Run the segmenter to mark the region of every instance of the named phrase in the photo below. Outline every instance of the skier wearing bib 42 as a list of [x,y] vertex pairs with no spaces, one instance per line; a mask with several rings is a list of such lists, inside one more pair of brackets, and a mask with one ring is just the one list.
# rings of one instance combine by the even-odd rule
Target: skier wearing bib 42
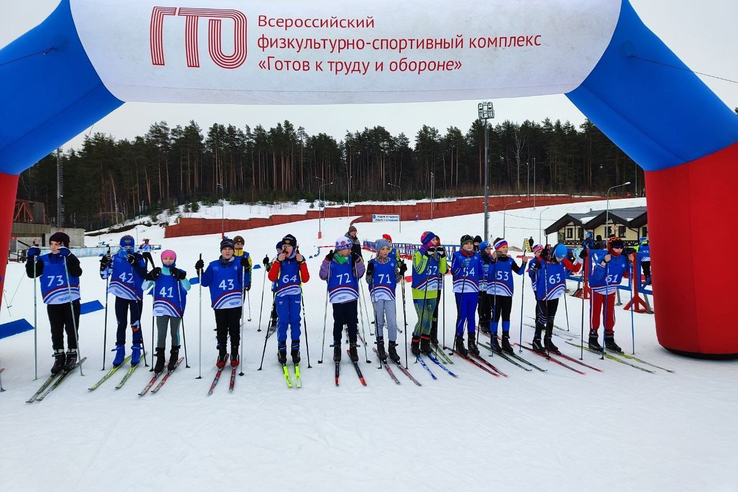
[[[496,238],[494,244],[494,251],[492,255],[492,265],[490,269],[490,279],[487,284],[487,294],[492,297],[489,302],[493,306],[490,333],[493,349],[498,352],[503,351],[512,354],[513,350],[509,342],[510,318],[514,288],[512,273],[523,275],[528,258],[523,258],[522,265],[518,266],[512,258],[508,256],[508,244],[503,238]],[[502,318],[502,347],[498,342],[497,335],[500,318]]]
[[[558,352],[558,348],[553,344],[552,339],[554,324],[554,320],[560,296],[565,295],[565,268],[576,273],[582,268],[581,259],[574,262],[567,258],[568,250],[564,244],[557,244],[550,255],[548,251],[544,249],[537,261],[532,262],[531,269],[531,277],[536,284],[535,290],[537,302],[536,309],[536,325],[535,334],[532,345],[534,350],[541,353],[548,351]],[[541,344],[541,335],[545,328],[546,333],[544,342],[545,346]]]
[[278,349],[278,360],[281,365],[286,364],[286,351],[287,329],[290,328],[291,344],[291,355],[294,365],[300,364],[300,354],[301,318],[300,313],[302,301],[302,284],[308,282],[310,278],[305,259],[298,251],[296,238],[290,234],[282,238],[282,251],[271,265],[268,275],[269,280],[276,283],[275,296],[278,321],[277,329]]
[[171,327],[171,345],[169,362],[166,368],[171,371],[176,367],[179,354],[180,344],[179,327],[185,310],[187,293],[191,287],[184,270],[176,269],[176,252],[169,250],[164,250],[161,254],[162,267],[156,267],[146,275],[147,282],[144,286],[144,292],[153,289],[154,301],[153,314],[156,318],[157,334],[155,373],[159,374],[163,371],[165,363],[165,357],[166,339],[168,328]]
[[211,298],[211,307],[214,309],[219,353],[216,364],[218,368],[224,367],[228,358],[227,342],[230,334],[231,348],[230,362],[232,367],[239,366],[240,321],[242,314],[242,292],[245,287],[250,287],[248,274],[250,269],[249,256],[245,255],[238,259],[234,254],[234,244],[231,239],[226,238],[221,241],[220,246],[221,255],[219,259],[211,262],[203,274],[204,264],[203,260],[198,260],[195,266],[196,271],[201,275],[203,287],[209,287]]
[[[69,237],[66,233],[57,232],[50,237],[49,242],[51,252],[40,256],[40,249],[34,246],[29,249],[26,264],[26,273],[29,278],[34,278],[34,264],[36,277],[39,279],[43,300],[46,306],[50,324],[55,361],[50,374],[57,374],[63,370],[68,372],[73,369],[77,361],[77,342],[78,332],[75,334],[75,326],[79,328],[80,308],[80,278],[82,271],[78,258],[69,251]],[[66,332],[68,351],[64,354],[64,336]]]
[[104,256],[100,262],[100,275],[102,279],[110,278],[108,293],[115,295],[115,310],[117,322],[116,353],[113,363],[115,367],[121,366],[125,358],[125,351],[127,319],[129,311],[132,331],[131,365],[137,365],[140,361],[143,338],[140,321],[143,305],[143,284],[146,274],[146,263],[142,255],[134,252],[135,244],[133,237],[125,234],[120,240],[120,251],[112,257]]
[[347,325],[350,343],[349,350],[350,357],[353,362],[357,362],[359,358],[357,350],[357,327],[358,317],[357,310],[359,294],[359,280],[365,272],[365,267],[360,255],[352,252],[352,243],[347,237],[341,237],[335,241],[335,253],[332,249],[322,262],[319,274],[320,278],[327,281],[327,286],[330,302],[333,308],[333,315],[334,361],[339,362],[342,356],[341,345],[343,326]]
[[421,351],[426,354],[433,353],[430,341],[433,315],[438,299],[440,276],[447,272],[447,262],[444,248],[438,248],[439,240],[434,233],[427,231],[421,235],[421,247],[413,255],[412,289],[414,304],[418,319],[412,336],[411,349],[413,355],[419,355]]
[[389,345],[389,357],[397,363],[401,361],[396,349],[397,343],[396,300],[396,285],[402,278],[407,268],[402,260],[398,261],[397,256],[392,253],[391,243],[385,237],[376,241],[377,256],[368,262],[366,280],[369,286],[376,322],[376,342],[378,355],[382,361],[386,361],[387,357],[384,344],[384,334],[385,316],[388,331]]
[[602,351],[602,347],[598,344],[598,331],[600,323],[600,314],[604,308],[605,344],[607,349],[616,352],[623,352],[614,340],[615,310],[616,292],[629,265],[634,259],[632,253],[629,258],[623,255],[624,242],[619,238],[613,237],[608,240],[607,248],[608,253],[595,265],[589,281],[592,294],[592,312],[591,327],[588,344],[591,349]]
[[468,343],[469,351],[476,355],[479,353],[476,343],[476,310],[479,297],[479,282],[482,272],[481,257],[474,249],[473,238],[469,235],[463,235],[460,240],[461,250],[454,253],[451,270],[453,277],[453,291],[455,296],[457,309],[457,316],[455,338],[455,348],[462,356],[467,356],[467,350],[464,346],[464,327],[466,323],[468,335]]

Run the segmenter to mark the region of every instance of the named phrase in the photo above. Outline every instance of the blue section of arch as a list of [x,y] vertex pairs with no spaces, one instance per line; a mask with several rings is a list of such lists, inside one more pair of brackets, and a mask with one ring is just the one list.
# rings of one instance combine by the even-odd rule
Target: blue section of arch
[[628,1],[623,0],[619,21],[610,44],[598,64],[581,86],[566,95],[574,104],[619,147],[647,171],[661,170],[689,162],[721,150],[738,141],[738,116],[728,107],[656,36],[644,25]]
[[18,174],[123,104],[105,88],[84,50],[74,24],[68,0],[63,0],[54,12],[41,24],[0,51],[0,173]]

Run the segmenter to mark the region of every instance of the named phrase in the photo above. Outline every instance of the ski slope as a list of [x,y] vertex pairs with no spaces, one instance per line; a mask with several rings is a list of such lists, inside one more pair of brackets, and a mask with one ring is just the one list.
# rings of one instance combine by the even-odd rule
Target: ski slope
[[[304,290],[312,369],[308,368],[307,346],[302,339],[302,389],[287,389],[276,359],[276,337],[270,338],[262,371],[257,371],[266,331],[257,332],[264,269],[255,270],[250,295],[252,321],[244,323],[245,375],[237,378],[234,392],[229,394],[227,370],[212,396],[206,396],[215,372],[215,323],[206,289],[202,294],[202,379],[198,379],[198,286],[190,292],[185,317],[189,370],[182,365],[156,395],[136,396],[150,379],[148,369],[140,366],[123,388],[114,390],[124,370],[93,392],[86,390],[102,376],[104,311],[82,316],[80,332],[84,377],[75,372],[41,403],[24,403],[45,379],[53,362],[47,315],[39,297],[38,320],[39,381],[33,381],[33,331],[0,340],[0,364],[5,392],[0,394],[0,491],[75,490],[79,491],[244,490],[362,491],[391,490],[650,490],[736,490],[734,466],[738,439],[736,377],[737,363],[687,359],[670,354],[657,344],[652,315],[635,314],[636,355],[677,372],[649,374],[585,352],[584,361],[603,370],[582,376],[527,352],[520,355],[549,371],[526,372],[495,356],[489,360],[510,377],[497,379],[461,360],[448,367],[460,376],[456,380],[429,363],[438,380],[434,382],[419,364],[409,363],[410,371],[423,385],[418,388],[395,368],[399,386],[378,365],[369,345],[370,365],[360,348],[360,365],[368,385],[362,387],[346,355],[342,361],[340,387],[334,387],[329,306],[324,365],[320,363],[326,287],[317,275],[325,250],[307,261],[312,278]],[[323,240],[317,240],[318,221],[305,221],[242,232],[256,265],[287,232],[296,236],[302,253],[309,257],[347,231],[349,218],[325,220]],[[426,221],[395,224],[357,224],[360,239],[376,239],[386,232],[397,242],[417,242],[422,231],[434,230],[445,243],[455,243],[462,234],[482,234],[482,214]],[[138,226],[137,234],[178,253],[178,265],[194,277],[194,264],[201,252],[205,261],[217,258],[220,235],[165,239],[163,228]],[[33,323],[33,282],[24,276],[23,265],[9,264],[0,323],[24,317]],[[507,215],[507,240],[515,246],[531,235],[537,240],[540,209],[510,210]],[[97,258],[82,258],[82,301],[105,300],[105,282],[99,278]],[[512,338],[519,338],[521,292],[525,292],[524,316],[534,316],[534,303],[528,283],[522,287],[518,275],[512,314]],[[542,214],[543,228],[567,212],[585,212],[604,203],[552,206]],[[624,349],[632,348],[630,314],[617,308],[616,339]],[[441,308],[447,343],[451,343],[455,314],[453,298],[448,293]],[[567,297],[569,327],[578,335],[581,324],[582,300]],[[151,301],[147,298],[143,316],[145,343],[151,345]],[[491,238],[502,232],[503,213],[490,213]],[[557,336],[553,339],[564,353],[578,357],[579,351]],[[115,318],[108,314],[108,351],[114,347]],[[555,322],[566,330],[566,311],[562,301]],[[643,205],[643,199],[613,201],[615,207]],[[107,234],[87,241],[117,241],[122,234]],[[408,285],[408,324],[416,322]],[[523,325],[523,340],[531,341],[533,329]],[[265,298],[262,328],[271,307]],[[398,322],[402,326],[401,297],[398,292]],[[107,368],[114,354],[107,352]]]

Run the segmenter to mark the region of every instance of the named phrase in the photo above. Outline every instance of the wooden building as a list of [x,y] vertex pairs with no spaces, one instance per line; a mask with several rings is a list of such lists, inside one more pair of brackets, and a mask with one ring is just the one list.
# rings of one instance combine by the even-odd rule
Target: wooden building
[[545,235],[556,234],[558,241],[570,246],[578,246],[582,244],[585,231],[591,232],[593,238],[600,236],[604,239],[613,234],[623,239],[626,246],[637,246],[639,237],[648,237],[647,214],[646,207],[633,207],[631,208],[613,209],[609,210],[609,224],[605,224],[607,215],[606,210],[592,210],[586,213],[567,214],[562,217],[545,229]]

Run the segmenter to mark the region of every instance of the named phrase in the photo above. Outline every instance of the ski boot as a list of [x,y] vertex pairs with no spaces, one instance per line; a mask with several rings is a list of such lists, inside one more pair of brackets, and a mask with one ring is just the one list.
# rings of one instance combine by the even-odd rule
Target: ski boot
[[286,348],[280,348],[278,351],[278,361],[281,365],[285,365],[287,360],[286,352]]
[[125,359],[125,345],[123,344],[118,344],[113,351],[117,352],[113,361],[113,367],[117,367],[121,365]]
[[456,337],[455,342],[455,351],[459,353],[462,357],[466,357],[468,356],[468,352],[465,346],[464,345],[464,341],[463,337]]
[[500,346],[498,338],[493,334],[491,334],[491,342],[492,348],[496,353],[500,353],[502,351],[502,347]]
[[240,363],[239,348],[238,346],[232,346],[231,349],[230,360],[230,364],[232,368],[238,367],[239,363]]
[[66,358],[64,368],[64,372],[70,372],[74,369],[77,362],[77,349],[69,349],[66,354]]
[[133,342],[131,349],[132,349],[130,362],[131,366],[135,366],[140,362],[141,354],[141,342],[140,341],[136,342]]
[[545,350],[556,353],[560,352],[559,351],[558,347],[552,342],[552,337],[547,335],[544,339],[544,346]]
[[340,340],[336,342],[334,342],[334,354],[333,359],[336,363],[341,361],[342,353]]
[[58,349],[54,351],[54,355],[55,361],[50,371],[52,375],[60,374],[65,365],[65,354],[64,349]]
[[156,362],[154,368],[154,373],[158,375],[164,370],[165,364],[165,348],[156,348]]
[[169,371],[173,371],[176,367],[178,359],[179,352],[180,346],[173,346],[170,351],[170,356],[167,368]]
[[430,340],[432,344],[437,346],[439,344],[438,342],[438,338],[437,333],[438,329],[437,320],[434,320],[432,324],[430,336]]
[[502,338],[502,343],[501,347],[502,351],[511,355],[514,353],[509,341],[509,334],[503,333]]
[[300,363],[301,359],[300,352],[299,348],[295,349],[294,347],[291,351],[291,355],[292,359],[294,365],[298,365]]
[[388,349],[389,353],[389,358],[395,362],[395,363],[399,364],[401,360],[396,350],[397,345],[395,341],[391,341],[390,340]]
[[420,341],[420,338],[414,335],[413,336],[411,342],[411,353],[415,356],[417,357],[420,353],[420,349],[419,345]]
[[[479,354],[479,350],[476,343],[476,338],[475,333],[469,333],[468,336],[468,352],[476,356],[480,355]],[[493,340],[497,341],[497,338],[493,336]]]
[[622,349],[617,344],[614,339],[614,335],[607,335],[606,333],[605,342],[605,346],[607,350],[618,353],[622,353]]
[[539,335],[538,337],[534,338],[532,343],[532,347],[534,351],[539,352],[537,353],[545,354],[545,349],[541,342],[541,339]]
[[387,358],[387,355],[385,349],[384,343],[382,339],[380,339],[376,341],[378,355],[379,359],[383,362],[386,362]]
[[216,366],[217,368],[222,369],[226,364],[228,358],[228,354],[227,351],[223,345],[219,349],[219,354],[217,359]]
[[420,348],[421,352],[427,355],[432,354],[433,350],[431,346],[430,340],[430,336],[424,335],[422,336],[421,337],[420,344]]
[[592,350],[594,350],[598,352],[602,352],[603,350],[602,346],[599,344],[597,331],[590,331],[588,343],[588,348]]
[[357,345],[356,341],[351,341],[349,347],[349,355],[352,362],[358,362],[359,358],[357,350]]

